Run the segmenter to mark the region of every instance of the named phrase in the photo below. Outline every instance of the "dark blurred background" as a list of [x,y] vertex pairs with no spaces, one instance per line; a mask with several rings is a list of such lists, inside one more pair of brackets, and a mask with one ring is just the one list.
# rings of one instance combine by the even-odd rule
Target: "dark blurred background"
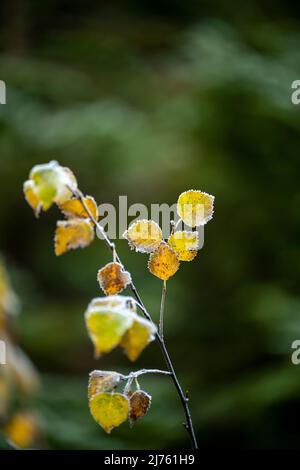
[[[33,403],[42,423],[44,446],[53,449],[152,449],[189,447],[181,409],[172,385],[167,378],[144,378],[141,385],[154,397],[150,413],[131,430],[124,424],[109,436],[90,418],[86,397],[88,373],[95,368],[124,371],[146,367],[164,367],[158,344],[152,343],[132,366],[119,349],[96,361],[84,324],[83,313],[90,299],[100,294],[95,272],[111,258],[100,240],[84,250],[72,251],[57,259],[53,253],[53,235],[59,212],[55,207],[36,220],[22,193],[22,185],[33,165],[55,159],[74,170],[82,190],[102,202],[117,204],[119,195],[128,195],[128,203],[175,203],[180,192],[194,187],[216,196],[215,216],[205,229],[205,245],[193,263],[182,263],[181,269],[169,284],[166,308],[166,340],[183,386],[190,390],[190,403],[201,448],[268,448],[299,447],[300,433],[296,417],[300,409],[300,366],[291,365],[292,342],[300,337],[300,217],[299,160],[300,108],[291,103],[291,83],[300,77],[299,3],[278,0],[241,2],[160,0],[74,1],[1,0],[0,77],[7,85],[7,105],[0,105],[0,248],[23,309],[15,324],[17,339],[40,371],[43,386]],[[118,241],[118,248],[154,318],[158,318],[161,282],[148,273],[145,256],[131,252],[125,241]]]

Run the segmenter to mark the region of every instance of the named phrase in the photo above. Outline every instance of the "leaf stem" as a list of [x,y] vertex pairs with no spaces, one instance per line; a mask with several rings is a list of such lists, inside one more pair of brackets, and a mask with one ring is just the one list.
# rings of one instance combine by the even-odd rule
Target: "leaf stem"
[[166,371],[158,369],[142,369],[131,373],[127,375],[122,375],[122,379],[126,380],[132,378],[134,379],[142,375],[149,374],[157,374],[168,375],[172,374],[168,371]]
[[[191,415],[187,398],[183,391],[175,371],[163,338],[159,332],[157,332],[156,337],[158,341],[168,369],[170,377],[171,377],[181,402],[184,412],[186,420],[184,426],[189,434],[191,442],[192,449],[198,449],[197,439],[196,438]],[[101,235],[105,243],[112,253],[116,261],[123,267],[124,266],[119,257],[116,250],[115,244],[110,241],[103,228],[95,218],[85,203],[83,193],[79,190],[72,191],[75,197],[77,197],[81,202],[89,217]],[[133,281],[131,281],[130,288],[140,308],[144,315],[150,322],[154,324],[151,316],[147,310],[141,298]]]
[[166,295],[167,287],[167,283],[165,279],[163,282],[162,294],[161,299],[160,313],[159,328],[159,333],[161,338],[163,339],[164,337],[164,311]]

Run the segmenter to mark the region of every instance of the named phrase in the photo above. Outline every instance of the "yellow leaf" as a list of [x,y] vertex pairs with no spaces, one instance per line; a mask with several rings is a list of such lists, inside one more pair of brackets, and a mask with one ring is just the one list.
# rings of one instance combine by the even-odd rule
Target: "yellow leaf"
[[52,161],[46,164],[37,165],[33,167],[30,173],[29,178],[24,184],[24,191],[26,200],[31,205],[37,216],[41,208],[45,211],[49,209],[54,202],[59,204],[71,198],[73,192],[77,187],[77,182],[75,177],[69,168],[60,166],[57,161]]
[[[58,205],[62,211],[67,218],[89,218],[89,215],[85,209],[81,201],[77,198],[73,198]],[[90,196],[86,196],[83,201],[95,219],[98,221],[99,216],[98,213],[98,208],[94,198]]]
[[113,428],[117,427],[121,424],[128,418],[129,408],[129,402],[128,398],[124,395],[119,393],[111,393],[105,392],[94,395],[89,401],[90,409],[91,413],[96,422],[109,434]]
[[31,412],[20,412],[15,414],[4,428],[4,433],[7,439],[19,448],[24,449],[30,448],[38,436],[39,432],[39,427],[37,419]]
[[151,396],[145,392],[141,390],[137,390],[131,394],[130,397],[130,408],[129,419],[132,425],[136,420],[137,420],[145,415],[149,409],[151,404]]
[[157,277],[163,280],[167,280],[175,274],[179,268],[180,263],[176,254],[172,248],[163,241],[155,252],[151,254],[149,260],[148,267],[151,273]]
[[182,193],[179,197],[177,203],[177,211],[179,216],[188,226],[193,227],[204,225],[213,217],[214,205],[214,196],[208,194],[204,192],[197,190],[190,190]]
[[122,339],[120,344],[124,349],[127,356],[131,361],[135,361],[150,342],[154,340],[156,331],[155,325],[149,321],[137,315],[133,314],[134,318],[132,325],[124,335]]
[[118,345],[124,333],[130,326],[132,319],[125,314],[120,312],[100,311],[95,311],[89,313],[86,317],[87,328],[91,339],[94,344],[96,357],[100,357],[104,353],[108,352]]
[[33,209],[36,216],[37,218],[39,215],[40,211],[42,208],[42,204],[38,195],[36,192],[34,183],[30,180],[26,180],[23,186],[23,187],[25,198],[27,202],[32,208]]
[[97,275],[100,286],[106,295],[114,295],[120,293],[127,285],[131,283],[131,278],[130,273],[124,270],[122,265],[115,262],[111,262],[104,267],[99,270]]
[[95,370],[90,373],[89,377],[88,394],[89,398],[99,393],[104,392],[110,392],[119,384],[120,380],[120,375],[113,371],[101,371]]
[[160,228],[157,223],[151,220],[140,220],[132,224],[131,224],[127,231],[122,236],[127,239],[131,247],[136,249],[136,251],[150,253],[157,249],[160,244],[162,240],[162,232]]
[[89,219],[71,219],[67,221],[58,221],[56,230],[55,235],[55,254],[58,256],[62,254],[71,249],[75,249],[79,247],[83,248],[89,245],[93,241],[94,237],[94,232],[93,225]]
[[199,244],[198,241],[198,233],[191,231],[178,231],[173,234],[171,234],[168,240],[168,243],[173,250],[174,250],[178,257],[179,261],[190,261],[194,259],[197,254]]
[[[119,299],[123,296],[115,296],[105,298],[103,303],[101,298],[94,299],[90,304],[85,314],[86,325],[90,337],[94,345],[96,357],[100,357],[102,354],[110,351],[119,344],[123,335],[132,324],[133,320],[133,314],[131,308],[127,306],[126,301]],[[111,299],[115,298],[117,298],[115,304]],[[123,299],[132,299],[126,297]]]

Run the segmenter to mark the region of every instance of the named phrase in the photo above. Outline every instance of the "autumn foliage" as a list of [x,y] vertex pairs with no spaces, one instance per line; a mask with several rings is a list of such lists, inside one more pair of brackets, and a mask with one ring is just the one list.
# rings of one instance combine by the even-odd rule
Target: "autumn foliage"
[[[112,251],[113,260],[98,269],[97,279],[105,297],[96,297],[90,301],[85,313],[86,328],[94,348],[97,359],[118,347],[124,351],[130,361],[135,361],[156,337],[165,348],[161,326],[159,330],[141,303],[130,273],[126,271],[117,254],[115,245],[106,238],[106,242]],[[59,256],[72,249],[84,248],[94,241],[96,228],[105,233],[99,222],[97,204],[93,197],[84,195],[80,191],[74,174],[68,169],[53,161],[47,164],[37,165],[31,170],[28,180],[24,184],[24,196],[38,218],[41,212],[49,209],[53,204],[57,204],[65,219],[57,221],[55,236],[55,254]],[[199,243],[197,231],[192,229],[208,222],[213,216],[214,197],[198,190],[189,190],[179,196],[177,204],[178,222],[173,224],[169,238],[164,240],[162,231],[158,224],[152,220],[138,220],[131,224],[123,235],[132,250],[149,255],[148,268],[151,274],[162,280],[165,294],[166,282],[178,271],[181,262],[191,261],[197,256]],[[132,425],[146,414],[151,404],[151,397],[146,391],[141,390],[137,378],[146,373],[160,373],[172,376],[184,405],[188,422],[187,427],[192,428],[188,407],[172,367],[170,371],[146,370],[132,372],[127,376],[111,371],[93,371],[90,375],[88,390],[89,408],[94,419],[107,433],[127,420]],[[133,296],[119,295],[126,287],[131,289]],[[179,222],[184,222],[190,230],[177,230]],[[125,383],[123,390],[116,389]],[[137,389],[133,390],[133,381]]]

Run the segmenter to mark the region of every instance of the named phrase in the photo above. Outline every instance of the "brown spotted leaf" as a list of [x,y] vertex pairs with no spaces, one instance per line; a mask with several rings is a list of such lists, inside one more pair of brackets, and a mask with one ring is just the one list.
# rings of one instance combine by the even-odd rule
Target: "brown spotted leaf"
[[89,377],[88,392],[89,399],[93,396],[98,393],[105,392],[110,392],[119,384],[120,380],[120,374],[113,371],[103,371],[95,370],[90,373]]
[[131,277],[130,273],[124,270],[122,265],[116,262],[111,262],[99,270],[97,276],[101,289],[104,291],[105,295],[114,295],[120,293],[127,285],[131,283]]
[[166,243],[162,242],[157,250],[149,256],[148,268],[151,273],[157,277],[163,280],[167,280],[175,274],[179,268],[180,263],[176,254],[174,250]]
[[130,397],[130,407],[129,418],[131,425],[133,425],[135,421],[142,417],[146,414],[150,407],[151,403],[151,396],[145,392],[141,390],[137,390],[131,394]]

